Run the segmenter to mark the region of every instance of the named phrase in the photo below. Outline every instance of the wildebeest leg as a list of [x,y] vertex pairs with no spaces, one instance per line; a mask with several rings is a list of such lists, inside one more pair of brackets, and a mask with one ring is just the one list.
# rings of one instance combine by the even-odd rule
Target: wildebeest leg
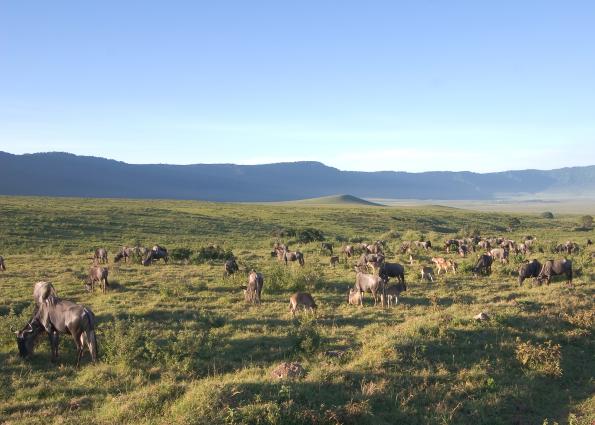
[[55,330],[51,330],[48,334],[50,344],[51,354],[51,361],[53,362],[57,361],[58,357],[59,335]]
[[74,339],[77,350],[77,360],[76,367],[78,368],[80,364],[80,361],[83,355],[84,349],[84,345],[82,339],[82,332],[77,335],[73,335],[73,339]]

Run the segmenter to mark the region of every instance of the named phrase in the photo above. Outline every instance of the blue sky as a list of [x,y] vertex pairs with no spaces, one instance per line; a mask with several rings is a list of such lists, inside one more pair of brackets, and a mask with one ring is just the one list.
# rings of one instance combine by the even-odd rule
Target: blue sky
[[124,1],[78,2],[16,1],[0,3],[0,149],[13,153],[60,151],[108,157],[134,163],[259,163],[315,159],[345,170],[469,170],[478,172],[528,168],[549,168],[595,164],[595,1],[433,1],[303,1],[297,2],[233,1]]

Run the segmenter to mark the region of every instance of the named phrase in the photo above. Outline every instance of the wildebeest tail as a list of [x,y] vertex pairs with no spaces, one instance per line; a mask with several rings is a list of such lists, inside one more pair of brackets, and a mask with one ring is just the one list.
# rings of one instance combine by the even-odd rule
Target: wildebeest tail
[[91,311],[84,307],[84,314],[87,319],[88,324],[88,328],[86,331],[87,342],[88,346],[93,362],[97,362],[98,352],[98,347],[95,330],[95,316]]

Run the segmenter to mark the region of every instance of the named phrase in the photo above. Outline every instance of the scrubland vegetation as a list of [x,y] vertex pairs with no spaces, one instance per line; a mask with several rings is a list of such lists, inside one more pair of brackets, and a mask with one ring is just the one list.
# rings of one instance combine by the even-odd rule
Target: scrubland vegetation
[[[582,215],[502,214],[435,207],[397,208],[338,206],[220,204],[195,202],[9,197],[0,197],[0,254],[5,258],[7,270],[0,273],[0,423],[274,424],[480,424],[592,424],[595,419],[594,267],[590,249],[584,246],[594,231],[577,229]],[[48,341],[43,337],[29,360],[19,358],[13,331],[23,326],[33,313],[32,286],[37,280],[50,280],[61,297],[88,305],[98,318],[99,364],[90,364],[88,356],[77,370],[74,345],[68,337],[61,338],[59,363],[51,364]],[[570,239],[580,244],[581,252],[573,255],[574,287],[567,287],[562,276],[547,286],[533,285],[530,278],[519,288],[515,274],[524,257],[512,255],[509,264],[494,264],[490,277],[472,278],[471,270],[476,254],[463,258],[440,251],[444,239],[476,233],[517,239],[532,234],[545,253],[536,252],[529,257],[542,260],[562,257],[550,251],[556,244]],[[386,239],[387,261],[408,263],[410,256],[397,250],[403,240],[430,239],[435,252],[416,251],[413,266],[406,265],[407,290],[393,309],[373,307],[368,294],[361,309],[347,304],[347,291],[354,283],[353,258],[331,269],[328,255],[320,250],[320,240],[332,242],[337,252],[344,243]],[[108,248],[111,289],[107,294],[85,292],[82,280],[96,247]],[[112,263],[120,245],[151,246],[157,242],[172,253],[169,264]],[[437,254],[459,261],[459,273],[439,276],[435,283],[420,282],[419,269]],[[246,305],[240,288],[251,267],[263,273],[265,279],[261,305]],[[293,320],[288,307],[289,295],[296,290],[310,291],[319,306],[316,315],[300,314]],[[278,239],[305,253],[306,266],[284,266],[269,254]],[[270,373],[282,361],[300,362],[306,373],[300,378],[277,380]],[[224,278],[222,264],[232,251],[240,266],[240,273]],[[490,320],[477,321],[473,317],[484,311]]]

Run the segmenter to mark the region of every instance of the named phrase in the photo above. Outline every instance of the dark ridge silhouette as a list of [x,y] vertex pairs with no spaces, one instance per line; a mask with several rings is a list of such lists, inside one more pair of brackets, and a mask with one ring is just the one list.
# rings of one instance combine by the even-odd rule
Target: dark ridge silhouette
[[390,198],[478,200],[496,199],[502,196],[543,193],[585,195],[595,195],[595,166],[565,168],[554,170],[527,170],[480,174],[469,172],[446,172],[442,171],[418,173],[394,172],[366,172],[342,171],[318,162],[299,162],[256,165],[212,164],[178,165],[157,164],[135,165],[109,159],[55,152],[15,155],[0,151],[0,195],[28,195],[90,197],[187,199],[236,202],[284,201],[331,196],[342,192],[361,198]]

